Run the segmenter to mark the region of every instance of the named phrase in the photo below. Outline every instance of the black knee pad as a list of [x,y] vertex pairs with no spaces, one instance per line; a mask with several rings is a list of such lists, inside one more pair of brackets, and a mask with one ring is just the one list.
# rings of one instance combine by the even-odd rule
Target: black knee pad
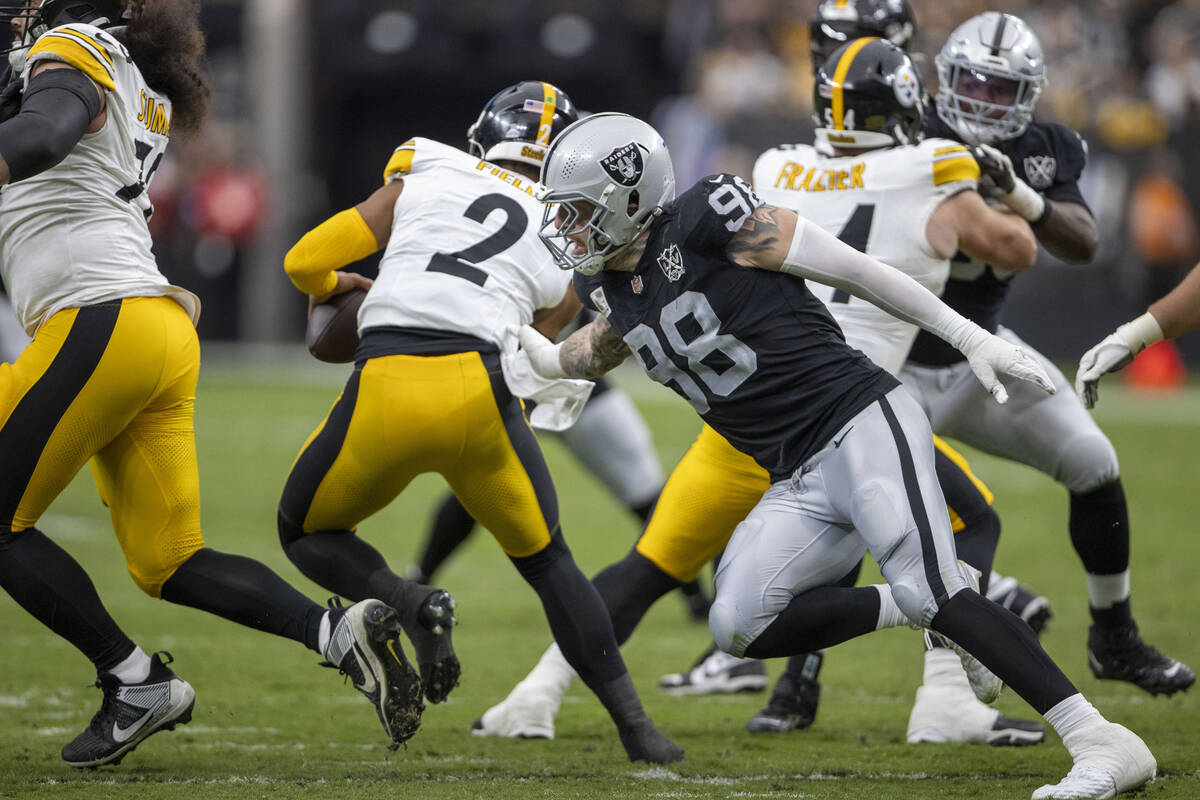
[[304,534],[302,525],[291,521],[280,506],[277,512],[277,525],[280,544],[286,553],[292,544],[302,538]]
[[529,556],[521,557],[510,556],[510,559],[524,578],[536,589],[547,577],[553,569],[555,564],[564,557],[569,558],[571,554],[560,531],[556,531],[551,534],[550,543],[540,551]]

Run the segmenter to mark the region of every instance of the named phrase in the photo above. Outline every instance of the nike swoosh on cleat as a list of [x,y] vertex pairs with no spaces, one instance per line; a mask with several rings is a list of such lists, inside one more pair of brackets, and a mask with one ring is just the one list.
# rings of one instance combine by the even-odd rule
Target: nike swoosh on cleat
[[1163,672],[1164,677],[1169,678],[1173,678],[1178,673],[1182,666],[1181,662],[1175,661],[1170,667]]
[[123,743],[127,741],[138,732],[154,713],[154,708],[147,711],[131,725],[126,728],[121,728],[118,723],[113,723],[113,737],[116,742]]

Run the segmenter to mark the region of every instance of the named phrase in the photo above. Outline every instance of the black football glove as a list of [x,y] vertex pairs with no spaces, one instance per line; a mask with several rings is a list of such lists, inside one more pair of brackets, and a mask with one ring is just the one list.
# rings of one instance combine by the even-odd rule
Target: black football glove
[[1010,194],[1015,188],[1016,180],[1011,159],[999,150],[989,145],[983,144],[970,146],[970,151],[980,168],[979,193],[988,199]]

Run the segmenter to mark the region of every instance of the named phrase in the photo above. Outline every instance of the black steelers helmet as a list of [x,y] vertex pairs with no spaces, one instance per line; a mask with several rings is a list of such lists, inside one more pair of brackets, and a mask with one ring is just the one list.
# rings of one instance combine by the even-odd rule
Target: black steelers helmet
[[85,23],[101,27],[108,27],[123,24],[127,9],[125,0],[45,0],[39,7],[28,7],[22,2],[0,3],[0,20],[11,24],[14,19],[23,18],[26,22],[26,39],[0,51],[4,53],[30,46],[39,37],[49,29],[71,23]]
[[539,81],[524,81],[498,92],[485,106],[477,120],[469,128],[467,134],[469,152],[484,160],[505,160],[521,162],[540,168],[549,144],[560,131],[580,117],[574,104],[566,94],[552,84]]
[[869,37],[855,40],[837,49],[818,71],[814,91],[814,109],[817,139],[836,147],[868,148],[917,143],[921,139],[924,108],[924,94],[917,69],[908,55],[890,41]]
[[822,0],[810,22],[810,41],[814,74],[837,48],[857,38],[876,37],[888,40],[907,51],[916,32],[914,13],[908,0]]

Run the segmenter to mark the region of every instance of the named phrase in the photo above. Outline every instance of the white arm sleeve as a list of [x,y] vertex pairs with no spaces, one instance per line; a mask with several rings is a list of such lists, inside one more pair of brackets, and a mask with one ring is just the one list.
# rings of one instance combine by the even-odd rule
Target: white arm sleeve
[[943,339],[961,351],[975,332],[987,334],[974,323],[960,315],[909,276],[854,249],[813,223],[800,217],[789,251],[780,269],[784,272],[832,286],[868,301],[903,321],[918,325]]

